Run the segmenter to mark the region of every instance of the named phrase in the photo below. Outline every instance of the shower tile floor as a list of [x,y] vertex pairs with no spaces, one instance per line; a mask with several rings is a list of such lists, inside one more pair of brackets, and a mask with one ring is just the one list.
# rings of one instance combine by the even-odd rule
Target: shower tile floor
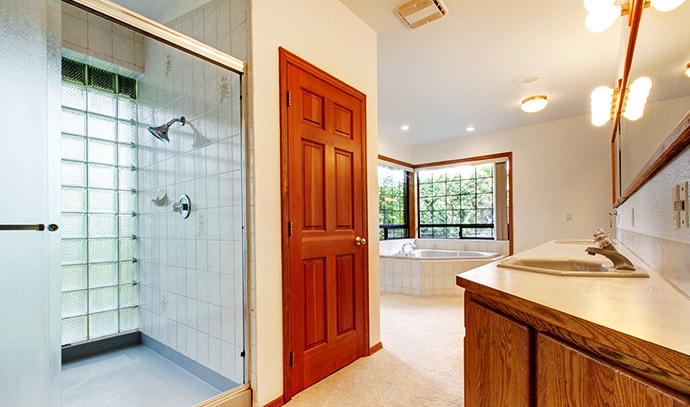
[[144,406],[189,407],[220,394],[218,390],[143,345],[139,345],[110,352],[100,355],[67,363],[62,366],[61,383],[61,405],[65,407],[96,406],[102,407],[117,406],[137,407]]

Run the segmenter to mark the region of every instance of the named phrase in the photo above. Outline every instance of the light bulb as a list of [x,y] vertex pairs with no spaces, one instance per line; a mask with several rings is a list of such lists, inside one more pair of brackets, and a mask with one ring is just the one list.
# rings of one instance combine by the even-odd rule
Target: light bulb
[[640,77],[633,82],[629,87],[629,91],[626,97],[626,102],[623,113],[623,116],[627,119],[632,121],[637,120],[642,117],[648,96],[653,82],[647,77]]
[[688,63],[686,67],[685,74],[687,76],[690,78],[690,63]]
[[680,6],[686,0],[651,0],[650,5],[654,8],[659,11],[664,12],[670,11]]
[[613,89],[606,86],[599,86],[592,91],[591,96],[591,104],[592,116],[591,120],[592,124],[598,127],[604,125],[610,118],[613,93]]

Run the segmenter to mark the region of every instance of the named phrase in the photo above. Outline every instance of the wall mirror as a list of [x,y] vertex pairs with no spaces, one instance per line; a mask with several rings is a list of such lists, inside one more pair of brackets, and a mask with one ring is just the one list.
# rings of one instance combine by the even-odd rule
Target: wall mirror
[[631,67],[629,74],[629,84],[641,76],[648,76],[653,82],[643,117],[635,121],[622,118],[615,134],[617,162],[614,168],[614,201],[627,199],[631,186],[650,159],[683,119],[690,109],[690,77],[686,76],[685,71],[690,58],[690,3],[686,2],[673,11],[662,13],[650,7],[644,8],[641,19]]

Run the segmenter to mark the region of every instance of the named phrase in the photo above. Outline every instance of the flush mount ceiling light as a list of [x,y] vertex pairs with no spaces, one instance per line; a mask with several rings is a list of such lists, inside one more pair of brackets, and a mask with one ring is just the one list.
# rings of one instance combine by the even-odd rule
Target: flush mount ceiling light
[[[606,30],[615,22],[618,17],[629,14],[632,0],[584,0],[584,6],[588,13],[585,22],[587,29],[592,32],[601,32]],[[659,11],[664,12],[670,11],[681,5],[686,0],[648,0],[644,2],[643,7],[652,7]]]
[[406,131],[410,129],[410,126],[406,124],[402,124],[400,128],[402,131]]
[[408,25],[413,29],[442,17],[449,11],[441,0],[412,0],[398,6],[395,10]]
[[522,110],[526,112],[531,113],[537,112],[542,110],[546,107],[548,103],[547,96],[543,95],[535,95],[537,96],[532,96],[522,100],[521,105]]

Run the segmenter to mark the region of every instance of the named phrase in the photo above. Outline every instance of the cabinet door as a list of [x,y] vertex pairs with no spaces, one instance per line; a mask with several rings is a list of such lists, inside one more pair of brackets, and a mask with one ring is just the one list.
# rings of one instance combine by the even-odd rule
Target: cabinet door
[[532,398],[531,368],[530,357],[531,331],[529,327],[508,318],[470,300],[465,302],[465,327],[466,325],[464,358],[465,364],[465,403],[466,407],[483,406],[499,406],[504,407],[529,406]]
[[681,395],[652,383],[627,371],[582,352],[546,335],[537,334],[536,383],[537,405],[545,407],[558,406],[596,406],[645,407],[649,406],[666,407],[690,406],[690,401]]

